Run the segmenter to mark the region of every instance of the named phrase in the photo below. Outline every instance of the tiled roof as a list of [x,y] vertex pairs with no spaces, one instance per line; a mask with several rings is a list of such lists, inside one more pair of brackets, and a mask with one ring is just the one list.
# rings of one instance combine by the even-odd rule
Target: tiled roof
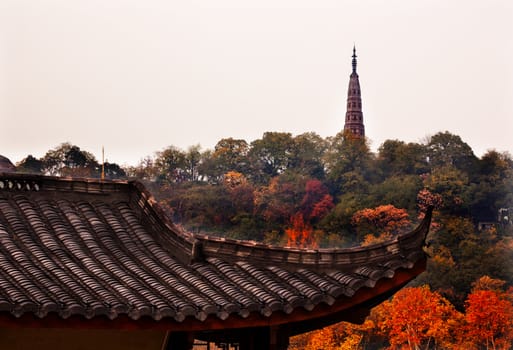
[[410,269],[425,257],[422,248],[429,227],[430,213],[417,229],[390,242],[364,248],[305,250],[265,246],[261,244],[198,236],[182,232],[163,216],[151,195],[137,182],[105,182],[8,174],[0,174],[0,312],[19,317],[28,313],[42,319],[51,314],[64,319],[78,315],[90,319],[101,316],[113,319],[123,316],[136,320],[144,316],[157,320],[166,318],[179,322],[192,318],[201,322],[211,317],[222,321],[234,315],[243,319],[251,316],[268,317],[278,312],[290,314],[298,310],[311,311],[321,304],[331,305],[341,298],[351,298],[362,288],[372,289],[381,279],[393,279],[397,272]]

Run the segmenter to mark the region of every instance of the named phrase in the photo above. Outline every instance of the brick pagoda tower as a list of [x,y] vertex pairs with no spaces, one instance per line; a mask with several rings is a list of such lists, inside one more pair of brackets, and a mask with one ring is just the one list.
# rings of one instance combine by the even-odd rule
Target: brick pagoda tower
[[363,120],[361,93],[359,79],[358,75],[356,71],[357,63],[356,49],[353,46],[352,67],[352,72],[350,76],[347,101],[347,108],[345,120],[344,130],[349,130],[355,135],[361,137],[365,137],[365,130]]

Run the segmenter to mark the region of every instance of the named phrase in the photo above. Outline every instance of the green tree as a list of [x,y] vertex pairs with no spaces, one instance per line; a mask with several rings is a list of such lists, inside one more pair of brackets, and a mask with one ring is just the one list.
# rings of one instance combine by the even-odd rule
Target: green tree
[[249,147],[248,143],[244,140],[241,139],[225,138],[216,143],[212,156],[215,162],[217,177],[231,171],[235,171],[243,174],[247,173],[249,165],[248,159]]
[[49,150],[41,160],[43,164],[42,171],[45,174],[59,176],[70,176],[93,177],[98,177],[100,172],[100,166],[94,156],[89,152],[82,150],[78,146],[67,143],[63,143],[53,149]]
[[327,172],[327,178],[331,186],[333,193],[338,194],[346,192],[362,191],[366,190],[367,183],[374,175],[370,170],[372,156],[367,142],[364,138],[358,137],[347,131],[339,132],[334,138],[329,139],[330,144],[325,156]]
[[36,158],[31,155],[29,155],[15,165],[16,166],[17,172],[24,173],[40,173],[43,171],[44,165],[42,161]]
[[431,192],[442,196],[443,204],[441,210],[446,213],[453,214],[464,215],[468,214],[471,202],[470,181],[466,173],[448,164],[447,166],[435,168],[428,176],[424,177],[424,186]]
[[290,168],[293,171],[308,177],[313,177],[319,179],[324,179],[325,175],[324,170],[323,155],[327,148],[327,143],[325,140],[315,133],[309,132],[294,137],[293,141]]
[[402,175],[421,174],[428,171],[426,149],[424,146],[416,143],[407,143],[397,140],[387,140],[379,147],[377,159],[380,168],[386,177],[393,175]]
[[184,167],[185,173],[187,180],[192,181],[197,181],[199,178],[199,171],[198,167],[201,162],[202,158],[201,150],[201,146],[199,145],[190,146],[187,150],[184,155]]
[[108,179],[118,179],[125,178],[127,175],[124,169],[118,165],[119,164],[113,163],[105,162],[104,167],[105,177]]
[[513,161],[508,153],[501,153],[492,150],[487,152],[479,161],[479,171],[475,185],[472,189],[471,198],[471,213],[476,221],[494,221],[500,208],[504,208],[513,207]]
[[470,146],[466,143],[458,136],[447,132],[440,132],[430,137],[427,146],[427,153],[429,164],[432,168],[443,167],[449,166],[467,172],[472,172],[476,165],[477,159]]
[[290,133],[276,132],[265,132],[262,138],[252,142],[250,150],[248,155],[251,163],[251,174],[254,181],[261,184],[267,183],[272,178],[283,173],[291,164],[294,141]]
[[157,152],[154,164],[156,171],[157,181],[166,183],[181,182],[187,180],[187,164],[185,152],[174,146],[170,146],[159,152]]
[[387,203],[392,204],[397,207],[404,208],[411,212],[415,211],[416,207],[416,196],[423,186],[422,179],[417,175],[393,175],[386,178],[382,183],[374,184],[370,187],[369,192],[370,200],[377,204]]

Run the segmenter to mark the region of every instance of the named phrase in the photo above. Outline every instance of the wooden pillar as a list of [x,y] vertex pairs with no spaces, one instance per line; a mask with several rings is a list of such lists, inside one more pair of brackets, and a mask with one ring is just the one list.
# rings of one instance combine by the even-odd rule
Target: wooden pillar
[[289,343],[289,336],[287,330],[276,327],[264,327],[262,328],[258,328],[250,329],[241,336],[240,345],[240,350],[287,350]]
[[166,344],[163,348],[163,350],[191,350],[193,346],[194,341],[194,337],[192,333],[188,332],[169,332],[167,336],[167,340]]

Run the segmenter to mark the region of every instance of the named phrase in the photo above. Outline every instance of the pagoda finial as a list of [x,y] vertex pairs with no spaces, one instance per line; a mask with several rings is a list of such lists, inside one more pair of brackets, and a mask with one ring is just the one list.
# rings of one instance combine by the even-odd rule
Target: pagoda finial
[[355,45],[353,46],[353,50],[352,63],[353,73],[356,73],[357,60],[355,59],[357,58],[356,54],[356,50]]

